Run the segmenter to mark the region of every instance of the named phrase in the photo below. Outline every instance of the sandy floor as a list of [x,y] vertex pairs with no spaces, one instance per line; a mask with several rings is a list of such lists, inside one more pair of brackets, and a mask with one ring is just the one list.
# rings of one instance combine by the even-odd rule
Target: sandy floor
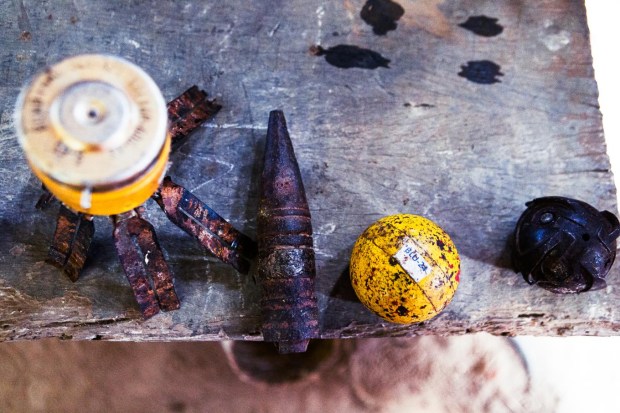
[[558,400],[546,388],[530,388],[527,371],[519,354],[508,339],[482,335],[447,338],[435,337],[350,340],[316,342],[305,356],[275,357],[271,349],[260,343],[233,344],[205,343],[129,343],[40,341],[1,344],[0,352],[0,412],[147,411],[168,412],[403,412],[545,412],[553,412]]

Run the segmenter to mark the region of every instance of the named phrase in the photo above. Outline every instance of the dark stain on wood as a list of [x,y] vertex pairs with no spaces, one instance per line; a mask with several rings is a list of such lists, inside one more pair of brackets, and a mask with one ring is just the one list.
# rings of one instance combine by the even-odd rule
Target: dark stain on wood
[[495,18],[492,18],[482,15],[478,16],[472,16],[468,18],[468,20],[458,25],[459,26],[476,34],[480,36],[487,37],[493,37],[498,35],[503,32],[503,27],[497,23],[499,19]]
[[396,21],[402,17],[404,13],[404,9],[397,3],[390,0],[368,0],[364,5],[360,13],[360,17],[368,24],[373,27],[373,32],[378,35],[386,35],[388,31],[396,30],[397,26]]
[[523,313],[525,314],[520,314],[516,317],[521,318],[540,318],[545,316],[545,314],[543,313]]
[[501,67],[497,64],[488,60],[481,60],[479,61],[471,61],[467,62],[467,65],[461,65],[461,71],[457,74],[462,77],[463,77],[472,82],[480,84],[492,84],[500,82],[497,76],[504,76],[500,71]]
[[376,69],[380,67],[389,68],[390,60],[384,57],[380,54],[371,50],[352,45],[345,45],[341,44],[327,49],[317,45],[310,48],[310,53],[317,56],[325,56],[325,60],[330,64],[336,67],[346,69],[353,68],[372,69]]

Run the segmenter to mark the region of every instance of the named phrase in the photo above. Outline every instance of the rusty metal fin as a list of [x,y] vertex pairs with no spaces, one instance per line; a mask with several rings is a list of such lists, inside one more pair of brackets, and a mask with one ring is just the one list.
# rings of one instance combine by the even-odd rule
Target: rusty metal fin
[[232,266],[241,273],[249,273],[250,262],[241,255],[251,259],[256,253],[256,245],[254,241],[236,229],[207,205],[183,187],[173,182],[170,178],[166,177],[154,197],[159,205],[173,223],[195,238],[210,252],[220,260]]
[[147,319],[158,313],[160,309],[164,311],[177,310],[181,305],[174,289],[172,275],[166,262],[152,225],[141,216],[141,208],[136,210],[113,216],[114,229],[113,233],[115,246],[123,268],[144,318]]
[[91,217],[83,214],[74,212],[65,206],[61,204],[57,218],[56,228],[52,242],[49,249],[47,262],[63,270],[74,283],[78,279],[87,259],[89,249],[94,233],[94,224]]
[[214,115],[221,109],[221,105],[217,104],[214,100],[208,100],[206,92],[194,85],[179,96],[168,103],[169,132],[172,140],[173,148],[178,147],[185,137]]

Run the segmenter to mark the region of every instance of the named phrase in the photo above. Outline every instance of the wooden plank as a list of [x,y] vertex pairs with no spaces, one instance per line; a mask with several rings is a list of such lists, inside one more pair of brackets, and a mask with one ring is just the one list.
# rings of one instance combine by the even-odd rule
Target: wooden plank
[[[16,1],[0,6],[0,27],[4,31],[0,53],[0,279],[0,340],[30,339],[50,336],[118,340],[169,340],[260,339],[259,291],[251,276],[243,276],[205,254],[198,245],[168,221],[153,202],[146,207],[174,274],[182,308],[143,322],[114,251],[111,223],[97,218],[93,252],[81,279],[74,283],[44,262],[54,227],[55,211],[42,213],[33,209],[41,186],[28,169],[15,138],[11,117],[17,94],[26,80],[44,67],[64,57],[85,52],[103,52],[126,57],[148,70],[169,100],[193,84],[201,85],[224,106],[213,122],[194,134],[174,156],[170,175],[247,234],[256,236],[257,187],[269,110],[281,109],[285,112],[305,184],[313,219],[317,257],[317,288],[323,337],[441,334],[487,331],[495,334],[568,335],[573,334],[616,335],[620,328],[618,263],[611,271],[607,290],[562,297],[529,286],[511,270],[507,242],[526,201],[542,195],[561,195],[582,199],[601,209],[616,211],[615,189],[605,148],[593,74],[584,5],[579,1],[481,1],[399,0],[404,13],[394,29],[380,36],[360,16],[363,0],[315,3],[295,0],[284,3],[239,1],[170,3],[51,1]],[[348,258],[355,239],[375,219],[398,212],[417,213],[433,219],[451,234],[462,256],[461,284],[453,302],[439,317],[422,325],[404,326],[382,322],[355,300],[346,279]],[[365,54],[360,64],[379,68],[343,68],[342,48],[317,57],[308,50],[318,44],[328,51],[337,44],[372,50],[391,62]],[[474,15],[495,18],[503,31],[486,38],[458,25]],[[477,60],[496,63],[500,76],[488,62],[478,84],[463,76]]]

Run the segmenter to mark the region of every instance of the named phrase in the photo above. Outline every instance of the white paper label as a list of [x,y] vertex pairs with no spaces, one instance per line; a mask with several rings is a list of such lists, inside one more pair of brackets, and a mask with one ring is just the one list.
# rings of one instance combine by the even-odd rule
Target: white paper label
[[423,255],[417,248],[414,242],[408,238],[405,238],[402,246],[393,257],[398,261],[405,271],[414,281],[419,282],[431,273],[432,270],[430,265],[424,260]]

